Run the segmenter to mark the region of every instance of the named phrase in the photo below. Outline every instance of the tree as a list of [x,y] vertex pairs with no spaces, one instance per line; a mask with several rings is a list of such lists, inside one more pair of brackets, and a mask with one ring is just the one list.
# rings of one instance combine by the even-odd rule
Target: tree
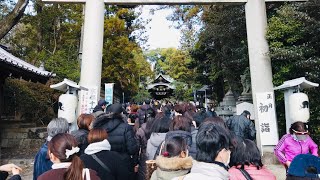
[[244,6],[234,5],[217,5],[209,7],[205,6],[203,9],[202,19],[204,25],[197,42],[195,46],[191,51],[192,62],[190,67],[196,69],[196,82],[203,84],[211,85],[215,93],[214,97],[216,97],[218,101],[221,101],[225,93],[225,89],[230,88],[237,97],[241,91],[240,76],[248,66],[248,58],[246,38],[246,32],[245,19]]
[[24,14],[24,12],[29,2],[29,0],[18,0],[18,1],[13,9],[13,10],[3,17],[2,18],[0,21],[1,26],[0,27],[0,40],[17,24]]
[[[269,20],[269,24],[267,34],[267,38],[270,45],[270,54],[272,62],[273,74],[273,81],[276,87],[284,82],[284,81],[304,76],[309,80],[315,82],[320,82],[320,34],[319,36],[320,22],[319,5],[317,1],[313,0],[305,3],[300,3],[286,4],[278,8],[273,16]],[[316,89],[305,90],[309,96],[311,105],[310,106],[310,112],[311,116],[310,121],[310,126],[314,133],[319,134],[320,129],[315,127],[319,127],[320,108],[319,103],[319,91]],[[277,106],[278,122],[280,126],[281,134],[285,133],[284,123],[285,121],[283,103],[283,94],[279,93],[277,97]],[[319,141],[319,135],[315,138]]]

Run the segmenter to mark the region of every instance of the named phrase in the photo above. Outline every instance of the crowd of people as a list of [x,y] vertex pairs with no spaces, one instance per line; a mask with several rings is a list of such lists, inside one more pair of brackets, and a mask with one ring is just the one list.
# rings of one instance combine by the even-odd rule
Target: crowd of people
[[[192,103],[174,103],[146,100],[143,105],[131,104],[127,106],[117,103],[107,106],[106,100],[100,100],[94,110],[93,114],[81,114],[77,120],[78,129],[69,133],[69,123],[63,118],[55,118],[47,125],[48,137],[35,157],[33,177],[34,180],[87,180],[91,179],[114,180],[171,180],[210,180],[248,180],[252,179],[274,180],[277,178],[262,163],[261,154],[255,142],[256,131],[253,123],[250,119],[250,112],[245,111],[241,114],[225,120],[217,116],[215,112],[196,106]],[[299,177],[293,169],[299,167],[300,163],[295,163],[295,156],[301,162],[301,158],[307,158],[311,159],[318,156],[318,146],[310,138],[307,125],[301,122],[294,122],[290,129],[290,133],[283,136],[275,148],[275,154],[288,171],[287,179],[293,179]],[[4,171],[3,180],[11,170],[13,174],[11,180],[21,179],[19,175],[21,169],[13,164],[0,166],[0,171]],[[315,169],[308,166],[308,174],[304,173],[305,178],[309,174],[315,175],[320,173],[314,164]],[[315,165],[320,160],[316,159],[312,161]],[[306,157],[299,154],[313,154]]]

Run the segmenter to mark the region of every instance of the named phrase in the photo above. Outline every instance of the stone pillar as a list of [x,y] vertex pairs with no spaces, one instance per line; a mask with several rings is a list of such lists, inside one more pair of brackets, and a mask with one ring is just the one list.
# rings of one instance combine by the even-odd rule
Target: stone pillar
[[[104,30],[104,14],[105,6],[103,0],[87,0],[85,6],[85,17],[84,21],[83,42],[83,47],[81,67],[81,73],[79,85],[88,88],[93,87],[97,87],[98,91],[97,94],[97,98],[101,97],[100,96],[101,77],[102,61],[103,40]],[[81,107],[80,102],[78,107]]]
[[[268,57],[269,49],[268,44],[265,35],[266,34],[267,22],[266,9],[265,0],[248,0],[245,6],[247,34],[248,44],[249,58],[251,79],[253,100],[254,108],[255,115],[259,114],[258,113],[257,104],[256,93],[267,92],[273,92],[272,74],[271,61],[269,55]],[[260,150],[262,148],[260,136],[259,119],[256,115],[255,123],[257,134],[256,138],[257,140],[257,144]]]

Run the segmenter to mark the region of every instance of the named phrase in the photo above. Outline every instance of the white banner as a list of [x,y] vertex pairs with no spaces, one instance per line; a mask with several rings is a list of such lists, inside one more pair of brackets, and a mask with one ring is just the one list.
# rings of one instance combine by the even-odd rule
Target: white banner
[[105,99],[107,103],[107,105],[112,104],[113,104],[113,93],[114,83],[105,83]]
[[97,104],[98,98],[98,91],[97,87],[91,87],[87,89],[89,90],[88,91],[82,90],[80,92],[80,106],[81,104],[80,110],[80,114],[88,114],[92,113],[92,112],[94,108]]
[[272,92],[266,92],[264,93],[256,93],[257,107],[258,112],[257,116],[259,121],[259,127],[256,129],[260,131],[261,143],[263,145],[277,145],[279,137],[278,134],[277,124],[275,108],[274,93]]

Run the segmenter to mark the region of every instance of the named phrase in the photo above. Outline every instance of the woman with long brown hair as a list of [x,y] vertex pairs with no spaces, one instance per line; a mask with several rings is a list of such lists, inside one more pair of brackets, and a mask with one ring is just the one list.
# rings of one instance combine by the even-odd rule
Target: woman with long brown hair
[[54,136],[51,140],[48,145],[48,154],[50,159],[53,163],[52,170],[48,171],[37,178],[40,180],[95,180],[100,180],[95,171],[87,169],[84,169],[83,163],[77,154],[81,150],[77,147],[78,145],[76,140],[71,134],[61,133]]

